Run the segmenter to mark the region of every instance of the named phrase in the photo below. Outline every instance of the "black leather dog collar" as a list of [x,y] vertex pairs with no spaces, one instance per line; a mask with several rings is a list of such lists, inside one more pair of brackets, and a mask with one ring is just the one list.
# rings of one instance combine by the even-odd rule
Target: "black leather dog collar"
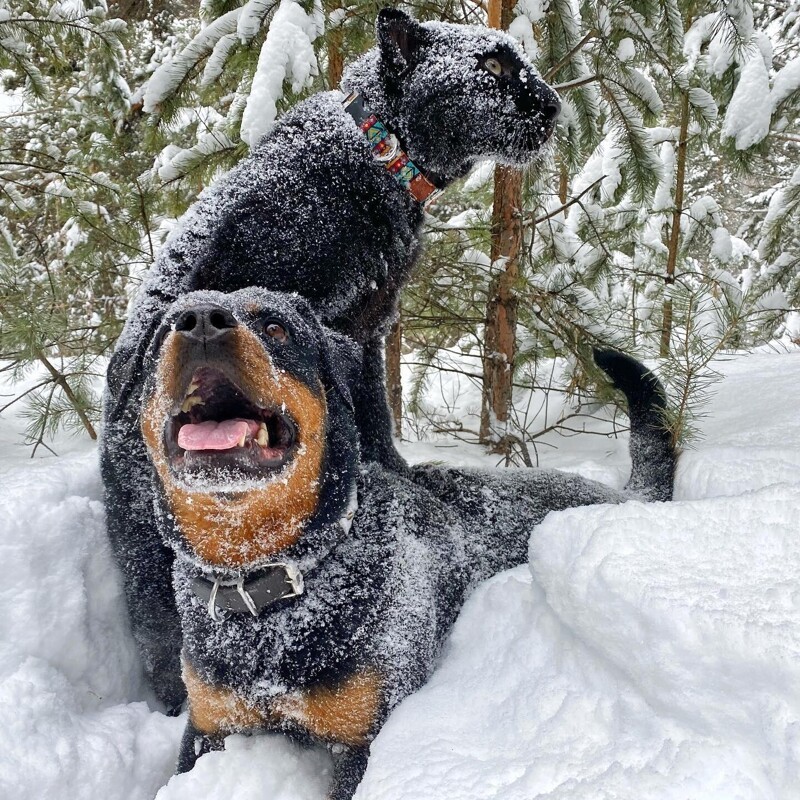
[[258,616],[261,610],[281,600],[298,596],[303,593],[303,576],[297,568],[287,563],[277,563],[268,565],[246,577],[233,578],[221,577],[212,580],[200,575],[193,577],[192,587],[196,595],[207,604],[210,617],[216,621],[221,621],[230,613],[250,613],[253,617]]

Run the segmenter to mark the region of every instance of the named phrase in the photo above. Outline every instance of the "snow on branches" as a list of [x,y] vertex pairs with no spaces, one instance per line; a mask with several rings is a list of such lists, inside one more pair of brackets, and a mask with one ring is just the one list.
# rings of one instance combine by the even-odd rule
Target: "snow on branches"
[[283,95],[284,82],[290,79],[292,91],[296,94],[310,85],[312,78],[319,72],[313,44],[322,31],[323,25],[322,9],[320,0],[315,0],[313,11],[309,15],[295,0],[281,0],[280,8],[276,11],[260,53],[257,69],[253,78],[252,87],[242,118],[240,136],[252,149],[273,124],[277,115],[277,103]]

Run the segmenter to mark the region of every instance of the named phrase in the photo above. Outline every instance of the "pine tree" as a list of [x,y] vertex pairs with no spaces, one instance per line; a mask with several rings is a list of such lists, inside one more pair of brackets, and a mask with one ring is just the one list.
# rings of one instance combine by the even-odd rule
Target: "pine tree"
[[[772,48],[772,69],[770,77],[770,112],[769,129],[760,145],[755,163],[750,164],[751,196],[746,200],[750,210],[741,225],[743,233],[757,234],[758,253],[762,260],[760,267],[747,276],[756,291],[764,293],[771,302],[773,313],[768,316],[762,335],[784,335],[791,341],[800,342],[800,234],[800,171],[797,167],[800,146],[800,1],[791,0],[780,7],[765,3],[756,3],[756,18],[767,34]],[[787,314],[780,313],[785,308],[793,309]],[[779,292],[783,294],[782,298],[774,296]]]
[[[691,428],[690,412],[709,383],[715,353],[783,336],[800,340],[800,243],[796,234],[800,192],[796,161],[800,42],[798,0],[788,0],[784,12],[769,4],[646,0],[591,3],[574,0],[517,0],[499,18],[561,95],[564,108],[552,152],[506,186],[492,164],[479,165],[463,185],[450,188],[428,217],[426,252],[402,301],[402,320],[387,345],[395,421],[400,421],[400,366],[403,355],[416,370],[406,419],[410,425],[459,428],[459,435],[492,440],[510,459],[532,460],[529,449],[544,424],[519,401],[546,387],[578,403],[595,382],[589,346],[602,343],[660,359],[662,372],[673,382],[678,427]],[[61,422],[91,430],[98,405],[93,379],[119,330],[127,302],[168,231],[204,186],[248,152],[281,112],[311,92],[338,86],[343,65],[372,45],[376,4],[333,0],[204,0],[198,13],[182,0],[118,1],[109,12],[102,0],[83,3],[24,0],[11,9],[0,0],[0,65],[6,92],[20,107],[3,121],[0,173],[0,331],[5,362],[17,372],[38,367],[42,384],[25,395],[34,443]],[[453,377],[451,405],[457,407],[458,380],[473,382],[486,399],[474,425],[426,402],[426,386],[436,373]],[[477,3],[430,2],[412,9],[421,18],[485,24],[487,8]],[[740,112],[754,88],[769,99],[752,119]],[[576,412],[558,400],[565,419]]]
[[53,3],[31,0],[0,9],[0,65],[15,107],[5,119],[0,160],[0,226],[2,230],[0,266],[2,357],[9,360],[8,368],[18,375],[38,364],[44,376],[25,395],[30,416],[29,439],[38,444],[61,422],[78,424],[94,439],[97,404],[90,387],[97,370],[95,358],[115,340],[123,307],[125,263],[136,259],[142,244],[125,223],[126,201],[116,177],[104,168],[107,149],[129,144],[121,127],[129,107],[129,90],[120,70],[126,54],[120,39],[126,27],[121,21],[107,19],[104,3]]
[[[733,236],[721,207],[702,186],[720,146],[721,126],[741,75],[741,67],[757,42],[750,6],[665,2],[641,4],[582,4],[579,15],[572,3],[518,4],[512,29],[536,59],[543,75],[557,84],[565,103],[552,166],[539,165],[527,177],[522,217],[525,221],[522,268],[515,289],[519,307],[518,348],[511,381],[524,380],[521,368],[542,356],[568,355],[573,365],[566,388],[585,387],[593,375],[587,346],[595,343],[616,346],[645,355],[661,355],[677,398],[676,427],[688,432],[690,400],[701,397],[712,356],[725,347],[745,346],[766,333],[764,300],[772,290],[770,280],[750,281],[755,259],[752,246]],[[738,152],[737,164],[753,158],[752,142]]]

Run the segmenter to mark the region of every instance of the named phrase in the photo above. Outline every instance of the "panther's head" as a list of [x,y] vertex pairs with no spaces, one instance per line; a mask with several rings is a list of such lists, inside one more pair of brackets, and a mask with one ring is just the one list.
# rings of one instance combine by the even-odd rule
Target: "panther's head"
[[510,35],[489,28],[433,22],[419,23],[399,9],[383,9],[377,19],[377,46],[349,67],[344,76],[343,89],[361,92],[367,106],[401,138],[405,150],[415,162],[444,181],[463,175],[478,160],[491,157],[503,163],[523,166],[539,153],[552,134],[561,106],[557,93],[539,78],[517,42]]
[[319,524],[337,520],[346,506],[357,467],[358,444],[350,392],[351,373],[360,367],[360,348],[345,337],[323,328],[301,298],[252,288],[229,294],[207,291],[186,294],[169,309],[148,350],[148,379],[143,396],[140,425],[157,481],[163,533],[169,544],[212,566],[241,570],[295,543],[312,519]]

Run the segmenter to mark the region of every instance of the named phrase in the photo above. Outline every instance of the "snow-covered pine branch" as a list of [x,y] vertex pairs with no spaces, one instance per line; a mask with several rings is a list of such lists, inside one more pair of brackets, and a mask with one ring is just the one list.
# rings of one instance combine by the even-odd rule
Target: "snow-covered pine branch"
[[164,101],[175,94],[187,79],[192,71],[198,67],[199,63],[211,55],[216,45],[223,37],[236,32],[239,17],[242,12],[241,7],[230,11],[215,20],[199,32],[192,40],[178,55],[161,65],[147,82],[143,98],[143,108],[146,113],[156,112]]
[[281,0],[280,5],[274,15],[260,54],[249,97],[242,118],[240,136],[252,149],[273,124],[278,112],[278,103],[284,93],[284,83],[289,80],[292,92],[296,94],[309,86],[313,77],[318,74],[318,66],[313,44],[324,28],[321,0],[314,0],[313,10],[308,14],[296,0]]

